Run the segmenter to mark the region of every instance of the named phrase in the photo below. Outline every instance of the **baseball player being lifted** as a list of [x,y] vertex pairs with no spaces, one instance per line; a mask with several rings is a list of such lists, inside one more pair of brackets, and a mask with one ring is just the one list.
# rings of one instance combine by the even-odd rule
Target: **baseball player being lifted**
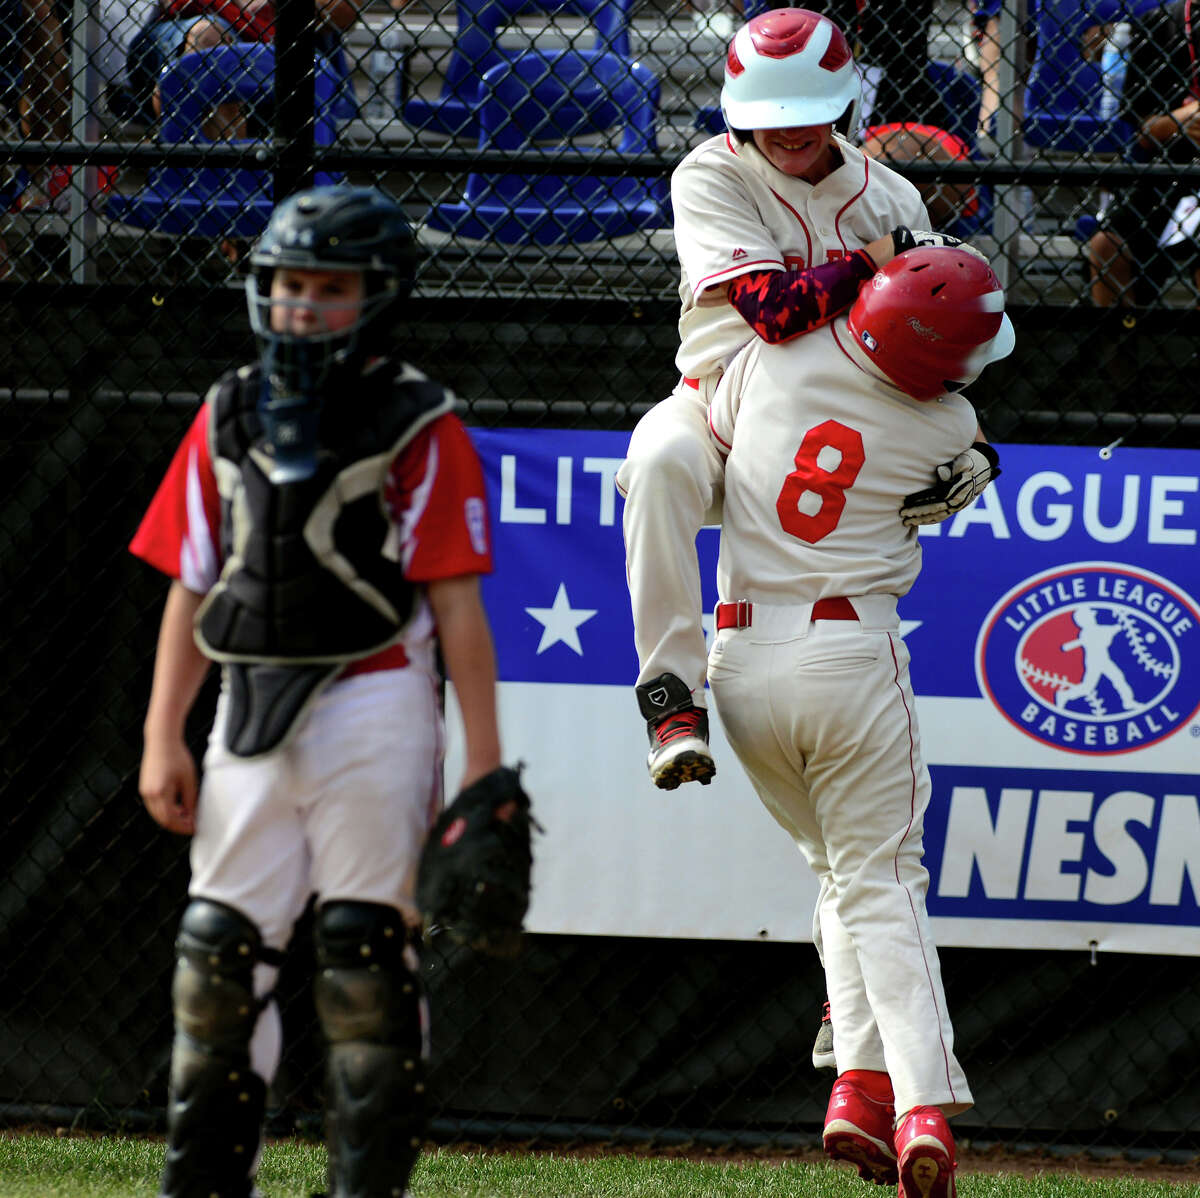
[[[848,315],[783,346],[754,341],[727,367],[708,411],[714,445],[727,455],[718,581],[720,597],[708,674],[721,724],[763,804],[793,838],[822,883],[818,915],[838,1072],[823,1133],[826,1152],[883,1185],[898,1182],[901,1198],[954,1198],[955,1153],[946,1118],[971,1106],[971,1094],[953,1050],[953,1036],[925,908],[928,876],[922,864],[922,823],[930,795],[896,605],[918,576],[922,553],[914,526],[976,496],[996,470],[997,454],[982,441],[959,453],[978,431],[976,413],[959,391],[988,363],[1011,352],[1014,340],[999,282],[983,258],[964,248],[918,248],[895,257],[862,288]],[[963,478],[955,495],[922,485],[953,464]]]
[[[164,1198],[251,1198],[267,1091],[280,1056],[281,1022],[270,991],[293,925],[315,891],[316,1011],[325,1037],[330,1198],[402,1195],[426,1126],[423,1069],[428,1024],[417,961],[413,891],[419,856],[440,797],[442,724],[435,656],[439,645],[464,718],[467,784],[499,765],[492,642],[477,583],[491,563],[482,469],[448,391],[389,353],[396,310],[413,285],[416,261],[413,234],[398,204],[373,188],[329,187],[295,194],[279,205],[251,255],[247,299],[261,360],[225,374],[212,386],[133,540],[131,550],[172,578],[159,637],[138,787],[153,818],[173,832],[192,833],[190,894],[178,934]],[[199,790],[183,724],[213,660],[222,664],[222,689]]]
[[649,411],[637,425],[616,482],[626,498],[624,516],[628,577],[640,670],[635,694],[650,734],[649,773],[657,787],[668,789],[714,776],[704,695],[706,649],[701,621],[701,592],[695,540],[702,525],[719,521],[723,466],[705,427],[705,409],[729,360],[746,342],[781,343],[822,326],[853,301],[859,285],[899,252],[919,244],[959,244],[954,238],[927,232],[929,218],[916,188],[884,165],[867,158],[834,130],[835,121],[853,129],[860,96],[860,80],[847,39],[827,17],[797,8],[773,10],[754,18],[737,32],[728,50],[721,101],[728,132],[707,140],[683,159],[671,177],[675,241],[681,268],[678,367],[683,377],[671,395]]

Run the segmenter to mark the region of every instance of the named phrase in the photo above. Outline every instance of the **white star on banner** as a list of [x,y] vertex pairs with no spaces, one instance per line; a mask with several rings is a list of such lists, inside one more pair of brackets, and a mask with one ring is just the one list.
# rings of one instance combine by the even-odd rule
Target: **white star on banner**
[[561,640],[578,655],[584,656],[577,628],[597,614],[597,610],[572,609],[564,583],[560,583],[553,604],[550,608],[525,608],[526,612],[543,625],[543,632],[536,652],[537,656]]

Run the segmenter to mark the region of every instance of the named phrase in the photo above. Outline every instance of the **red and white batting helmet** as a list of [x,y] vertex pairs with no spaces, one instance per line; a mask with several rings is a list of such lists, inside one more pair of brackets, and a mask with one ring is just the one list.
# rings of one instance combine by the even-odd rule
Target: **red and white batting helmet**
[[720,106],[729,130],[745,131],[832,124],[850,109],[850,127],[854,126],[861,93],[861,82],[848,41],[839,27],[826,17],[804,8],[778,8],[759,15],[739,29],[728,48]]
[[929,400],[960,389],[976,379],[986,365],[1013,352],[1016,332],[1004,310],[1005,295],[996,274],[982,257],[960,248],[922,247],[898,255],[863,285],[849,313],[849,328],[857,343],[894,384],[917,400]]

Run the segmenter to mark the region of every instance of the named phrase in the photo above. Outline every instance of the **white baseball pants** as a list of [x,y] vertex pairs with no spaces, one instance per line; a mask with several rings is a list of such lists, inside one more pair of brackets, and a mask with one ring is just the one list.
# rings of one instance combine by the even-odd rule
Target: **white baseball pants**
[[701,619],[703,607],[695,539],[703,525],[720,523],[725,468],[708,432],[706,408],[719,376],[711,375],[692,388],[681,381],[673,393],[650,409],[638,422],[615,481],[625,498],[623,521],[627,571],[639,665],[638,685],[667,672],[676,675],[689,686],[696,706],[705,706],[706,649]]
[[851,598],[860,620],[810,620],[811,605],[769,607],[754,603],[751,627],[719,631],[710,657],[709,681],[724,730],[763,803],[794,840],[822,882],[819,918],[838,1069],[886,1070],[892,1078],[897,1113],[918,1105],[936,1105],[952,1115],[973,1104],[967,1082],[953,1051],[953,1034],[925,904],[928,875],[922,864],[922,820],[932,790],[921,752],[906,649],[900,638],[893,597]]
[[[192,847],[190,894],[233,906],[258,926],[266,946],[282,951],[312,892],[322,901],[340,899],[390,905],[401,910],[411,923],[418,919],[412,900],[418,856],[441,799],[442,719],[431,652],[427,663],[354,676],[330,685],[313,705],[293,739],[280,751],[250,761],[233,756],[224,745],[225,696],[221,698],[207,748]],[[277,1067],[282,1043],[278,1012],[272,1003],[261,1014],[251,1046],[252,1065],[269,1084]],[[260,996],[272,989],[278,970],[261,962],[255,970],[255,991]]]

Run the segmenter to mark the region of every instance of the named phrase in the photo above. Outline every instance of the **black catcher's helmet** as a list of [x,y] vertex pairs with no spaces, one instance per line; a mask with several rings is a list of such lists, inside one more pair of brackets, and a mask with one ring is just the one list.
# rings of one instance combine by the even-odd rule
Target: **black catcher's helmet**
[[[394,306],[410,294],[415,280],[417,256],[414,234],[400,206],[383,191],[367,187],[325,186],[293,194],[277,206],[251,254],[247,293],[250,322],[259,344],[263,378],[263,397],[260,407],[268,437],[275,445],[283,478],[285,459],[292,458],[293,474],[313,469],[317,423],[325,392],[357,374],[368,357],[385,352]],[[276,331],[271,328],[271,307],[295,301],[271,299],[272,279],[277,268],[324,271],[362,271],[364,300],[358,320],[347,328],[300,334]]]
[[398,298],[410,293],[415,279],[416,249],[412,230],[398,203],[378,188],[339,186],[320,187],[294,194],[277,206],[250,257],[251,265],[258,268],[281,266],[316,269],[364,269],[395,278]]
[[251,323],[257,335],[274,339],[270,329],[270,282],[276,267],[319,270],[360,270],[364,272],[364,307],[359,323],[338,337],[353,343],[335,348],[334,354],[361,356],[383,350],[390,306],[410,294],[415,280],[417,256],[414,234],[400,206],[387,193],[367,187],[327,186],[297,193],[282,202],[274,211],[265,230],[250,254],[251,271],[247,287]]

